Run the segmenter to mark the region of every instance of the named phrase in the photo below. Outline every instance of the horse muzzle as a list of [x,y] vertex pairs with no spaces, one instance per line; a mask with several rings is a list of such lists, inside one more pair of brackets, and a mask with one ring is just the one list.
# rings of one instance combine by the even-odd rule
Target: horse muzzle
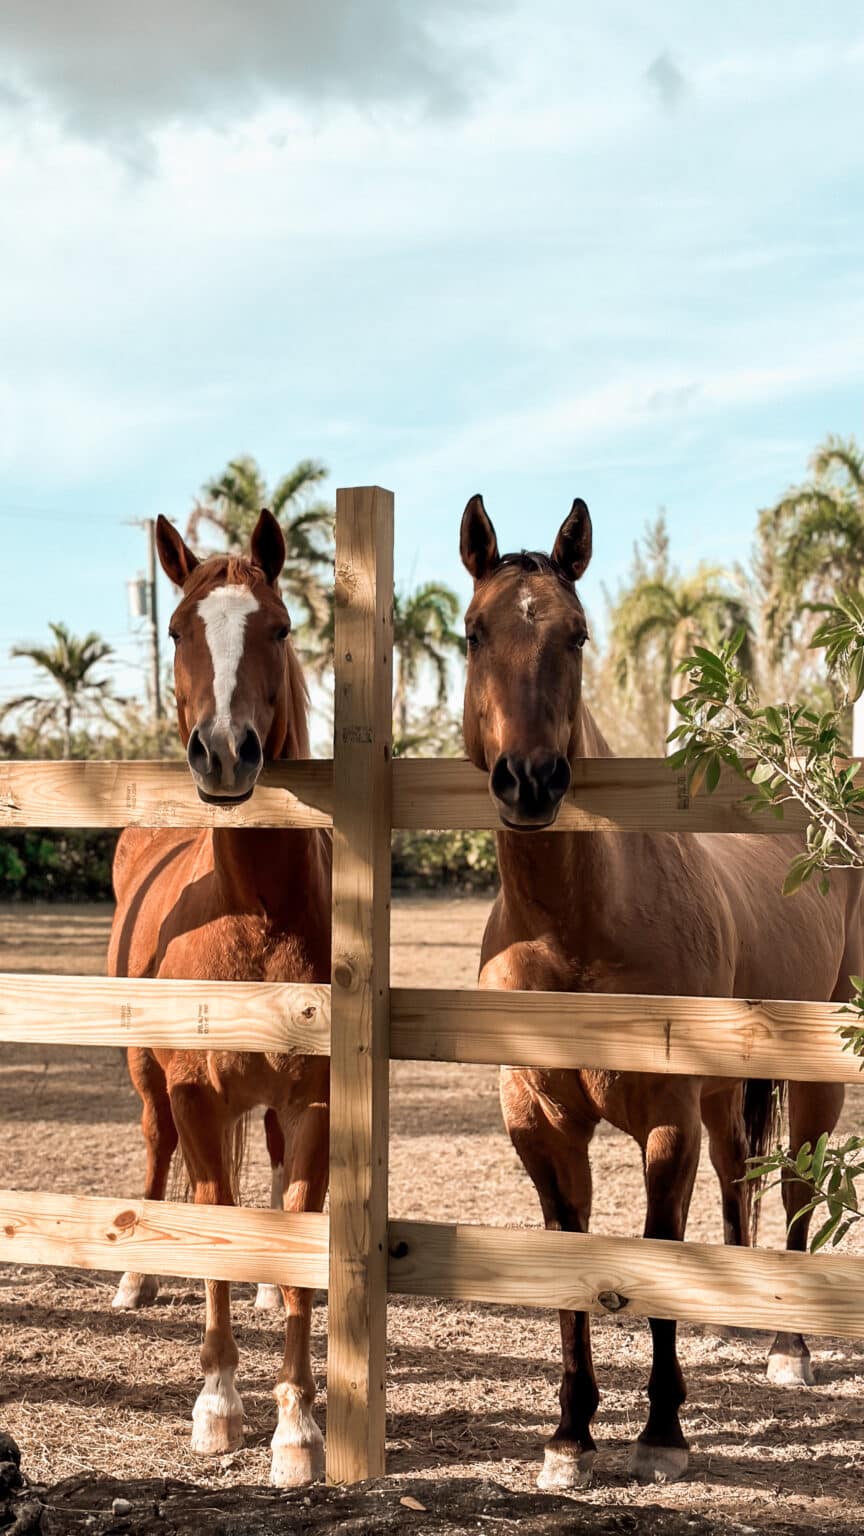
[[502,823],[508,830],[529,831],[547,828],[554,824],[571,779],[571,771],[567,758],[546,749],[539,749],[525,756],[512,753],[502,753],[492,768],[489,779],[490,791]]
[[252,725],[237,729],[210,724],[196,727],[191,733],[187,748],[187,760],[200,798],[207,804],[239,804],[250,798],[263,766],[263,748],[259,737]]

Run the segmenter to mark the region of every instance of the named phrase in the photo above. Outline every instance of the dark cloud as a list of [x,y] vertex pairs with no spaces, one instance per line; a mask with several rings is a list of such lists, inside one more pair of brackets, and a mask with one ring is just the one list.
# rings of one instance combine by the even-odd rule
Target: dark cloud
[[669,52],[665,50],[657,56],[646,71],[645,78],[662,107],[668,111],[674,111],[679,105],[687,91],[687,80]]
[[22,96],[54,111],[68,132],[146,157],[147,136],[164,123],[193,119],[219,125],[237,120],[272,100],[290,97],[303,103],[409,106],[424,113],[446,114],[466,107],[474,63],[469,47],[458,45],[460,26],[486,10],[490,0],[252,0],[141,0],[4,0],[1,90],[8,100]]

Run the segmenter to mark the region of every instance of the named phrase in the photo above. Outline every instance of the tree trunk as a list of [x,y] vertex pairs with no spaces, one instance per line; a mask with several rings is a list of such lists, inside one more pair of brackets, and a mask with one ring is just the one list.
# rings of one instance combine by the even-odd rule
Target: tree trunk
[[63,707],[63,738],[64,758],[68,759],[72,757],[72,707],[70,703],[66,702]]
[[864,757],[864,695],[853,703],[852,712],[852,754],[856,757]]

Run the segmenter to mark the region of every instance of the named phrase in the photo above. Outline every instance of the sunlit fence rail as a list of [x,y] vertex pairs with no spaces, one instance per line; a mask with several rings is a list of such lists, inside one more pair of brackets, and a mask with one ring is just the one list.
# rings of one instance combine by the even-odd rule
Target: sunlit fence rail
[[[0,975],[0,1041],[316,1053],[331,1056],[331,1217],[0,1190],[0,1261],[294,1284],[329,1289],[327,1475],[334,1481],[354,1480],[384,1471],[385,1322],[387,1293],[602,1311],[610,1305],[638,1315],[864,1337],[864,1267],[857,1257],[792,1254],[530,1230],[388,1220],[387,1210],[388,1064],[400,1059],[850,1082],[858,1079],[858,1062],[840,1049],[836,1005],[769,1000],[389,988],[389,860],[392,829],[488,829],[497,823],[482,775],[462,761],[391,760],[392,571],[393,504],[390,493],[371,488],[340,491],[337,498],[334,758],[269,767],[249,803],[229,812],[199,802],[184,764],[157,762],[16,762],[0,764],[0,827],[99,827],[332,826],[334,831],[334,927],[331,986]],[[685,778],[661,760],[607,760],[578,764],[556,829],[777,833],[775,819],[751,820],[735,777],[725,776],[714,795],[691,798]],[[791,808],[779,831],[799,825]]]

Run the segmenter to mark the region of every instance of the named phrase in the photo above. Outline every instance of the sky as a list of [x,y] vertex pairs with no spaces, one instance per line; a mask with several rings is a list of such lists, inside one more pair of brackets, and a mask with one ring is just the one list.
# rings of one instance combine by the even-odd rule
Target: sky
[[[32,669],[7,657],[10,644],[45,639],[49,619],[100,631],[117,647],[116,686],[128,694],[143,687],[143,647],[127,616],[126,580],[144,567],[142,520],[162,512],[183,526],[198,488],[236,453],[253,453],[273,479],[305,455],[325,460],[334,486],[378,482],[396,492],[396,572],[403,588],[435,575],[468,592],[458,560],[458,523],[467,497],[481,490],[503,548],[550,547],[575,494],[587,499],[595,524],[595,559],[580,589],[591,614],[625,571],[634,539],[660,506],[666,507],[676,561],[746,559],[757,511],[805,474],[809,452],[828,431],[861,434],[864,375],[864,14],[859,3],[709,6],[508,0],[255,0],[151,0],[142,8],[105,0],[3,0],[0,56],[0,700],[32,683]],[[159,591],[163,634],[172,603],[166,582]]]

